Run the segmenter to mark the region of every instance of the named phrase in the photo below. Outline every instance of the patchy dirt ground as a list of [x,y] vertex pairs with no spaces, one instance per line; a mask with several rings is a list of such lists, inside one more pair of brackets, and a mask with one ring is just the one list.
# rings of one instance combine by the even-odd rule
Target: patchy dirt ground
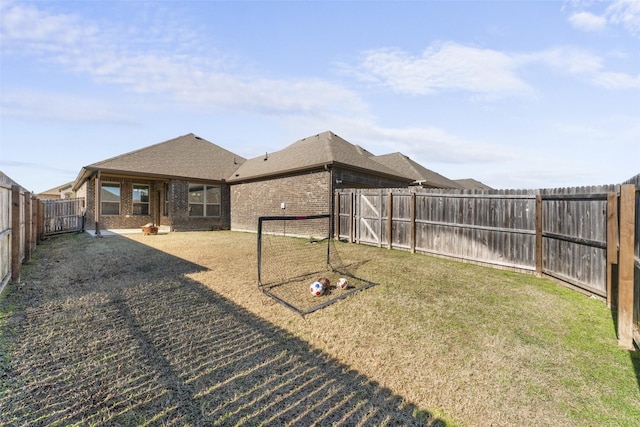
[[167,235],[93,238],[87,235],[62,236],[43,242],[30,265],[25,266],[21,285],[10,285],[4,308],[13,311],[6,330],[13,340],[8,366],[1,378],[0,424],[7,425],[261,425],[439,425],[438,421],[380,385],[267,320],[275,316],[285,321],[308,322],[257,292],[255,252],[255,236],[221,233],[185,233]]

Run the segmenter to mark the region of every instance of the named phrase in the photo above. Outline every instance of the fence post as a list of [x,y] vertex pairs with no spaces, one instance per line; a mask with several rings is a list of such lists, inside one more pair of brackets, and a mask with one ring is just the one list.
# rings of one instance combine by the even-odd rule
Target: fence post
[[340,238],[340,194],[337,190],[335,193],[334,200],[334,239],[339,240]]
[[24,202],[24,215],[25,219],[24,234],[24,243],[25,247],[24,254],[24,262],[28,262],[31,258],[32,246],[32,198],[30,193],[25,193]]
[[618,228],[618,200],[616,192],[610,192],[607,196],[607,240],[606,244],[607,248],[606,256],[607,268],[606,274],[607,298],[607,308],[611,309],[616,303],[613,286],[614,282],[614,273],[617,269],[613,266],[618,264],[618,237],[619,233]]
[[42,239],[44,235],[44,202],[40,200],[38,200],[38,226],[37,224],[38,230],[37,235],[38,239]]
[[33,253],[37,247],[39,218],[39,201],[35,195],[32,195],[31,200],[32,200],[31,209],[32,213],[31,220],[31,234],[32,244],[31,248]]
[[378,237],[377,235],[378,243],[378,247],[382,247],[382,227],[383,217],[382,213],[383,197],[383,190],[381,189],[377,192],[378,196],[378,203],[376,206],[378,213],[377,224],[378,222]]
[[355,196],[354,191],[350,192],[350,204],[349,215],[350,229],[349,234],[350,232],[350,238],[349,236],[350,243],[355,243],[355,229],[356,225],[355,216]]
[[410,245],[411,253],[415,253],[416,241],[416,193],[412,192],[411,196],[410,211]]
[[620,250],[619,254],[618,275],[618,324],[619,346],[629,350],[633,350],[633,315],[634,293],[634,254],[635,200],[635,184],[626,184],[621,186],[620,193],[620,207],[619,244]]
[[16,283],[19,282],[20,276],[20,239],[21,235],[20,226],[20,213],[21,209],[20,204],[20,187],[17,185],[12,185],[11,200],[11,280]]
[[535,260],[536,274],[541,277],[543,269],[543,238],[542,234],[543,222],[542,195],[537,193],[536,198],[536,203],[535,207],[536,211],[535,224],[536,231],[535,246]]
[[387,248],[392,250],[392,243],[393,235],[392,231],[393,223],[393,193],[390,191],[387,196],[388,201],[387,206]]

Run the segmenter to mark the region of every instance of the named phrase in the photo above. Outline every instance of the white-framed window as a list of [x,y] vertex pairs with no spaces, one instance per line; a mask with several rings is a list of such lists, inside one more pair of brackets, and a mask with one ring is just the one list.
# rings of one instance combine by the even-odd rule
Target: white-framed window
[[145,216],[149,215],[149,185],[134,184],[132,189],[133,215],[136,216]]
[[216,186],[200,184],[193,184],[189,183],[189,194],[188,198],[189,202],[189,217],[219,217],[221,210],[220,208],[221,192],[220,186]]
[[101,184],[101,215],[120,215],[121,194],[120,189],[120,183],[110,183],[106,182]]

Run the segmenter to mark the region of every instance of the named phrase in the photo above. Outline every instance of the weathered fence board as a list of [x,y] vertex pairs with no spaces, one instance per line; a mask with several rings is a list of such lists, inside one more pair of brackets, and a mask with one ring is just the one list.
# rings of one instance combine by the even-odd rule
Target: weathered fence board
[[36,247],[37,235],[37,224],[39,220],[36,207],[36,199],[31,193],[20,186],[0,171],[0,292],[8,282],[18,280],[22,263],[28,261]]
[[632,222],[634,230],[633,253],[633,268],[632,277],[633,283],[629,291],[632,295],[633,301],[630,308],[632,310],[631,329],[630,333],[637,346],[640,346],[640,174],[639,174],[622,184],[631,184],[635,185],[634,201],[635,209],[634,215]]
[[83,216],[84,199],[80,198],[72,199],[50,200],[42,201],[44,208],[44,235],[50,235],[77,231],[81,231],[84,227]]
[[11,243],[12,239],[11,232],[11,202],[12,194],[11,187],[0,183],[0,291],[11,277]]
[[542,190],[542,206],[543,269],[544,273],[603,297],[607,297],[607,255],[608,193],[617,191],[615,186],[600,186],[596,187],[580,187],[565,189],[554,189]]
[[[510,194],[495,194],[467,192],[451,193],[431,190],[423,192],[393,194],[393,210],[392,225],[394,229],[391,247],[425,253],[449,256],[462,259],[527,270],[535,269],[533,258],[535,246],[535,194],[528,191]],[[415,203],[415,209],[412,217],[412,203]]]
[[543,273],[593,294],[608,297],[608,261],[607,242],[610,225],[608,219],[608,196],[618,190],[619,186],[605,186],[534,190],[508,190],[484,192],[428,189],[354,189],[337,193],[336,201],[339,218],[339,237],[358,243],[439,255],[497,266]]
[[355,208],[358,213],[357,219],[356,240],[358,243],[382,246],[386,241],[386,227],[383,226],[383,222],[386,217],[386,204],[382,192],[378,190],[358,192],[355,201]]

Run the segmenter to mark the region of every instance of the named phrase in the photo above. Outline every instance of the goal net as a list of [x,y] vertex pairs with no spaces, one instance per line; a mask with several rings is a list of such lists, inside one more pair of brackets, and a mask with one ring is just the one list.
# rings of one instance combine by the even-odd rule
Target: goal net
[[[358,277],[350,272],[349,265],[344,264],[338,251],[336,241],[331,238],[331,215],[314,215],[312,216],[263,216],[258,219],[257,252],[258,285],[262,292],[303,316],[376,284]],[[319,296],[312,294],[310,288],[312,284],[322,278],[328,279],[329,284]],[[343,288],[338,285],[340,279],[347,279],[347,286]]]

